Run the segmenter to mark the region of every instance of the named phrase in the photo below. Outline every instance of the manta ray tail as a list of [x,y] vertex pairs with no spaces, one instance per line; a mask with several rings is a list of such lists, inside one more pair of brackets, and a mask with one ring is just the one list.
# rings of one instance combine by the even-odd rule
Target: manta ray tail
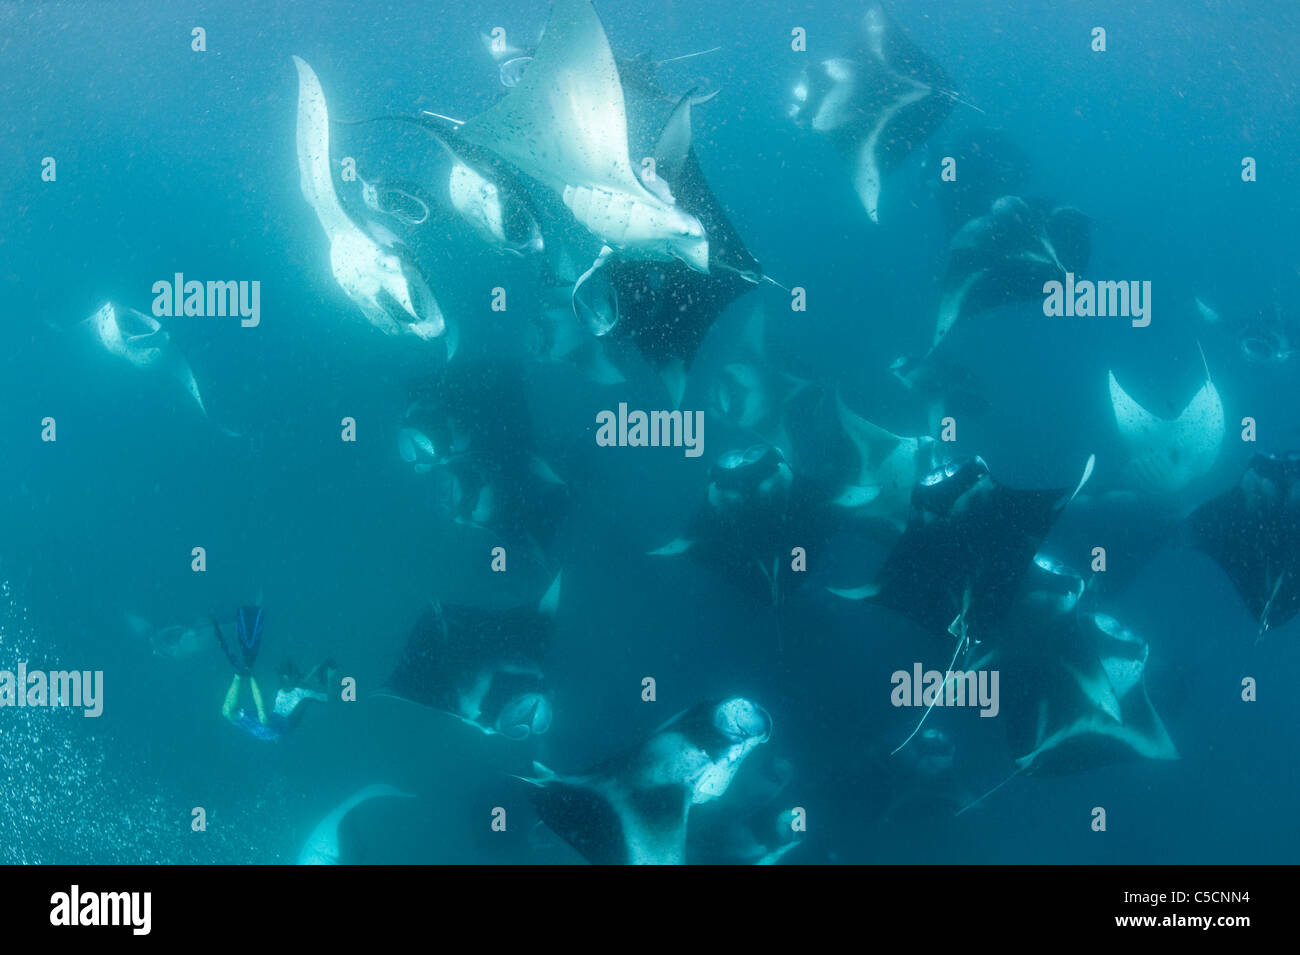
[[1205,373],[1206,383],[1212,383],[1212,377],[1209,369],[1208,364],[1203,347],[1198,339],[1197,344]]
[[972,109],[982,114],[986,114],[986,110],[973,104],[961,98],[954,92],[950,90],[936,90],[939,94],[944,96],[954,102]]
[[959,816],[978,805],[1024,772],[1024,767],[1021,767],[983,794],[964,806],[954,814]]
[[543,764],[537,761],[533,761],[532,766],[533,776],[524,776],[512,774],[514,778],[539,788],[543,788],[558,778],[558,774]]
[[456,119],[447,115],[438,113],[428,110],[421,110],[422,114],[443,120],[459,126],[465,125],[465,121]]
[[666,64],[685,60],[713,53],[722,49],[721,44],[708,49],[668,58],[657,61],[655,66],[661,66]]
[[951,676],[953,667],[966,644],[966,639],[960,639],[957,644],[953,657],[946,671],[943,683],[940,687],[938,692],[918,721],[911,734],[897,747],[891,752],[891,756],[895,755],[909,744],[919,731],[933,708],[942,697]]

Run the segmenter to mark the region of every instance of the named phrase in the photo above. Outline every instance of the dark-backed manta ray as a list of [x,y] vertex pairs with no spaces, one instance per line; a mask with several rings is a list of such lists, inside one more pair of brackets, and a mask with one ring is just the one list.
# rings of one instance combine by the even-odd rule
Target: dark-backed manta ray
[[535,323],[535,335],[530,351],[535,358],[544,362],[566,362],[572,364],[589,380],[598,385],[620,384],[629,380],[623,370],[610,354],[607,340],[592,336],[573,311],[571,287],[550,286],[545,290],[542,305]]
[[768,355],[766,310],[761,302],[753,306],[743,326],[734,360],[727,363],[716,375],[710,389],[710,413],[720,421],[751,438],[771,444],[787,455],[792,454],[792,438],[787,429],[785,409],[792,397],[802,389],[809,386],[809,382],[786,371]]
[[1029,183],[1031,170],[1028,157],[1012,138],[1002,130],[989,127],[965,128],[929,150],[928,164],[937,168],[944,158],[951,158],[955,164],[956,178],[945,182],[937,173],[929,177],[948,235],[954,234],[969,221],[985,214],[994,200],[1002,196],[1021,195]]
[[1300,452],[1284,454],[1256,454],[1248,464],[1236,486],[1198,507],[1189,518],[1193,542],[1224,570],[1259,626],[1258,636],[1291,620],[1300,610]]
[[656,259],[679,259],[702,273],[710,269],[709,244],[700,221],[647,188],[633,170],[629,156],[627,116],[622,85],[610,45],[590,0],[555,0],[541,43],[518,83],[497,105],[460,126],[459,134],[466,142],[487,149],[558,195],[580,225],[606,244],[631,256]]
[[956,747],[950,736],[940,729],[931,726],[917,733],[913,743],[885,763],[884,770],[889,783],[889,800],[883,811],[883,818],[890,822],[932,823],[937,817],[954,815],[968,800],[968,794],[958,777],[955,766]]
[[549,545],[568,506],[568,487],[536,451],[530,410],[523,387],[520,366],[512,362],[471,360],[442,367],[420,385],[397,433],[399,456],[417,472],[434,476],[439,503],[460,523],[481,528],[500,536],[508,544],[522,543],[540,550]]
[[851,589],[831,589],[834,594],[851,599],[870,599],[902,615],[935,634],[951,633],[957,640],[956,660],[963,650],[994,635],[1010,608],[1041,544],[1064,507],[1077,495],[1091,476],[1095,459],[1090,455],[1080,481],[1072,491],[1015,489],[995,481],[981,457],[956,460],[926,475],[911,491],[911,514],[905,530],[871,584]]
[[760,304],[753,309],[742,330],[738,359],[723,366],[711,388],[711,413],[729,426],[780,450],[795,473],[821,487],[828,501],[839,508],[845,516],[868,525],[879,523],[899,534],[906,525],[911,488],[937,465],[936,442],[927,436],[898,436],[850,411],[836,388],[787,373],[769,357],[766,343],[765,312]]
[[1179,756],[1145,689],[1144,675],[1149,652],[1148,643],[1106,613],[1079,614],[1063,640],[1055,643],[1049,667],[1035,667],[1036,674],[1023,677],[1023,684],[1034,688],[1021,712],[1013,708],[1007,712],[1007,726],[1018,769],[1023,774],[1048,775],[1077,772],[1128,757],[1170,760]]
[[766,710],[747,699],[737,697],[718,702],[699,703],[674,717],[639,744],[614,756],[581,775],[562,776],[534,763],[532,800],[541,820],[593,864],[683,864],[686,860],[687,824],[691,808],[723,796],[746,757],[770,737],[773,722]]
[[661,374],[677,408],[684,393],[686,374],[709,329],[730,303],[763,280],[762,267],[746,248],[708,184],[692,148],[691,92],[678,102],[655,147],[653,183],[676,202],[676,206],[700,222],[708,242],[710,267],[707,275],[681,262],[648,261],[605,248],[592,266],[573,286],[573,312],[594,336],[630,342]]
[[938,465],[938,442],[928,436],[899,436],[851,412],[836,389],[814,385],[794,393],[787,406],[787,430],[792,436],[792,464],[796,471],[821,486],[832,503],[847,518],[870,529],[882,529],[891,539],[906,528],[913,487]]
[[414,798],[413,794],[402,791],[388,784],[375,784],[357,791],[338,805],[319,822],[309,835],[298,854],[296,865],[341,865],[339,829],[344,818],[358,806],[373,799],[385,797]]
[[882,186],[887,174],[916,149],[941,125],[952,109],[951,82],[942,69],[923,54],[876,2],[868,7],[862,22],[862,43],[844,57],[827,60],[804,72],[795,89],[789,116],[798,123],[830,136],[849,163],[854,189],[871,220],[878,223]]
[[412,629],[398,663],[381,694],[443,711],[487,734],[520,740],[547,732],[552,722],[552,695],[540,665],[552,636],[562,581],[558,574],[538,604],[501,610],[431,603]]
[[1194,300],[1195,309],[1206,324],[1232,340],[1241,358],[1251,365],[1280,367],[1289,363],[1300,351],[1300,317],[1297,313],[1297,304],[1300,300],[1300,268],[1284,272],[1274,284],[1271,302],[1265,305],[1220,311],[1199,297]]
[[1039,554],[1003,627],[1004,635],[970,664],[972,669],[996,669],[1001,675],[1001,711],[1016,769],[1006,780],[960,810],[965,812],[1019,775],[1060,775],[1084,771],[1131,758],[1177,760],[1178,752],[1146,692],[1144,678],[1149,652],[1148,643],[1108,614],[1082,609],[1089,586],[1082,576],[1048,555]]
[[[330,122],[325,98],[318,77],[305,61],[294,55],[299,81],[296,137],[302,195],[312,207],[329,242],[331,270],[335,280],[371,324],[387,334],[409,333],[423,340],[437,339],[448,332],[448,325],[413,254],[394,236],[373,222],[363,230],[342,206],[334,185],[330,149]],[[447,348],[449,356],[454,349],[454,336],[448,335]]]
[[1107,613],[1072,614],[1066,626],[1042,633],[1042,646],[1024,656],[997,654],[995,664],[1002,672],[1004,720],[1017,769],[1005,780],[960,810],[965,813],[1019,775],[1055,776],[1076,773],[1133,758],[1176,760],[1179,754],[1145,689],[1145,668],[1150,650],[1146,642]]
[[932,348],[937,346],[962,316],[1041,296],[1045,282],[1065,279],[1066,273],[1083,271],[1090,257],[1090,220],[1079,210],[1048,201],[1004,195],[994,201],[987,213],[965,223],[951,240]]
[[722,454],[711,469],[705,500],[695,513],[686,534],[650,552],[650,556],[670,557],[689,553],[692,558],[758,600],[766,601],[777,614],[778,629],[786,598],[805,575],[789,571],[794,548],[799,547],[807,554],[831,536],[838,520],[833,507],[818,494],[819,489],[800,479],[776,447],[761,444]]

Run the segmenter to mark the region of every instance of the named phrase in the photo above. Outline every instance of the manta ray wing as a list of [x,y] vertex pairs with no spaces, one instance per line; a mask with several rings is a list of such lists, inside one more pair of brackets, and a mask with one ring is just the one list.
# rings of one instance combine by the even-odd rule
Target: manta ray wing
[[1027,490],[1005,487],[992,478],[982,460],[975,458],[953,464],[924,478],[912,493],[912,518],[877,575],[873,599],[935,633],[946,633],[956,618],[962,618],[974,637],[981,639],[992,634],[993,627],[1007,614],[1039,547],[1072,494],[1066,490]]
[[658,257],[677,255],[702,272],[708,270],[708,252],[701,225],[646,189],[634,172],[628,156],[628,132],[626,106],[618,71],[607,37],[589,0],[555,0],[542,42],[518,84],[496,106],[466,123],[458,132],[466,141],[488,149],[559,194],[581,225],[614,247]]
[[330,155],[329,117],[323,90],[316,74],[304,60],[294,55],[293,59],[299,75],[299,103],[296,132],[298,153],[300,162],[300,186],[304,197],[315,211],[324,231],[331,236],[357,228],[339,202],[333,182]]
[[1197,508],[1189,519],[1194,542],[1224,570],[1260,626],[1260,633],[1284,624],[1300,611],[1300,456],[1260,454],[1251,459],[1236,486]]

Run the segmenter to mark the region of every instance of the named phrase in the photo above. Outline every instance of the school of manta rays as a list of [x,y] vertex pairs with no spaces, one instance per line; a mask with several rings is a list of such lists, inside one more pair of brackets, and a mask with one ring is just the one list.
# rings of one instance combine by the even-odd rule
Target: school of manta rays
[[[735,599],[769,606],[779,640],[792,637],[789,599],[832,536],[862,537],[887,554],[873,576],[837,582],[835,597],[884,606],[930,635],[914,658],[947,661],[947,673],[997,670],[1004,693],[994,729],[1007,737],[1006,784],[1034,785],[1021,777],[1082,772],[1122,759],[1173,760],[1179,752],[1145,689],[1148,640],[1102,609],[1126,576],[1085,544],[1055,553],[1043,544],[1067,507],[1115,522],[1139,508],[1158,530],[1129,548],[1144,557],[1171,543],[1200,548],[1224,571],[1257,626],[1243,641],[1263,639],[1300,611],[1300,454],[1256,453],[1233,487],[1189,501],[1186,492],[1216,464],[1229,420],[1203,354],[1204,382],[1172,418],[1148,412],[1112,373],[1107,383],[1124,461],[1080,457],[1073,487],[1028,489],[1002,483],[995,462],[944,455],[944,340],[957,322],[1010,303],[1041,300],[1046,283],[1086,271],[1091,220],[1069,204],[1018,194],[1027,175],[1012,145],[981,129],[968,148],[954,148],[962,176],[934,194],[950,239],[929,352],[879,368],[903,381],[934,423],[932,434],[897,435],[847,406],[834,385],[798,378],[765,349],[764,310],[756,307],[715,381],[704,382],[711,432],[729,435],[725,453],[710,449],[707,485],[651,554],[654,561],[693,561]],[[574,496],[529,434],[527,408],[512,408],[511,368],[462,356],[456,317],[443,311],[412,240],[439,215],[460,216],[483,241],[534,264],[548,296],[532,316],[542,361],[566,362],[595,389],[657,374],[665,408],[680,409],[694,357],[719,316],[741,297],[787,297],[792,291],[764,273],[711,190],[692,144],[693,113],[726,109],[726,96],[698,85],[673,96],[659,84],[664,62],[615,54],[591,0],[554,0],[544,32],[531,50],[483,36],[500,72],[501,96],[493,107],[464,121],[434,112],[332,120],[322,79],[305,60],[294,56],[298,82],[296,140],[302,194],[317,215],[336,284],[371,326],[433,352],[437,371],[397,422],[400,459],[444,488],[452,519],[488,529],[502,545],[546,556]],[[701,701],[593,767],[534,767],[522,781],[541,822],[592,863],[771,862],[800,859],[799,786],[791,763],[775,760],[726,810],[689,825],[695,807],[725,797],[750,754],[779,732],[761,701],[736,697]],[[561,568],[550,566],[533,602],[505,611],[461,605],[445,593],[425,608],[384,692],[527,745],[565,714],[544,677],[562,585]],[[864,4],[857,43],[833,59],[812,58],[794,86],[788,118],[838,148],[864,213],[874,223],[888,216],[892,173],[965,104],[949,79],[876,3]],[[340,175],[332,133],[402,123],[447,155],[449,172],[435,191]],[[108,303],[88,323],[106,349],[142,368],[173,377],[204,408],[193,373],[156,318]],[[926,725],[927,704],[893,755],[920,773],[950,816],[979,804],[953,784],[953,747],[942,731]],[[1286,362],[1289,344],[1278,330],[1241,342],[1260,360]],[[330,102],[346,99],[346,78],[329,82]],[[378,786],[342,807],[396,791]],[[499,422],[525,422],[504,442]],[[947,675],[929,705],[955,688]]]

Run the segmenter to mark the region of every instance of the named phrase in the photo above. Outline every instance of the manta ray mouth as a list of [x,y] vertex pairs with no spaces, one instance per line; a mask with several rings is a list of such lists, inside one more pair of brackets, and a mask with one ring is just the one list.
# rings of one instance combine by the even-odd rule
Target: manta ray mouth
[[1293,352],[1285,347],[1276,335],[1265,332],[1249,333],[1241,339],[1240,346],[1243,356],[1251,362],[1267,364],[1272,363],[1281,363],[1287,360]]
[[773,724],[770,714],[763,707],[743,698],[733,698],[719,705],[715,713],[715,726],[729,739],[735,742],[755,741],[764,743],[770,736]]
[[552,719],[550,702],[540,694],[528,694],[511,700],[498,719],[497,731],[511,740],[521,740],[533,735],[543,735],[549,730]]

